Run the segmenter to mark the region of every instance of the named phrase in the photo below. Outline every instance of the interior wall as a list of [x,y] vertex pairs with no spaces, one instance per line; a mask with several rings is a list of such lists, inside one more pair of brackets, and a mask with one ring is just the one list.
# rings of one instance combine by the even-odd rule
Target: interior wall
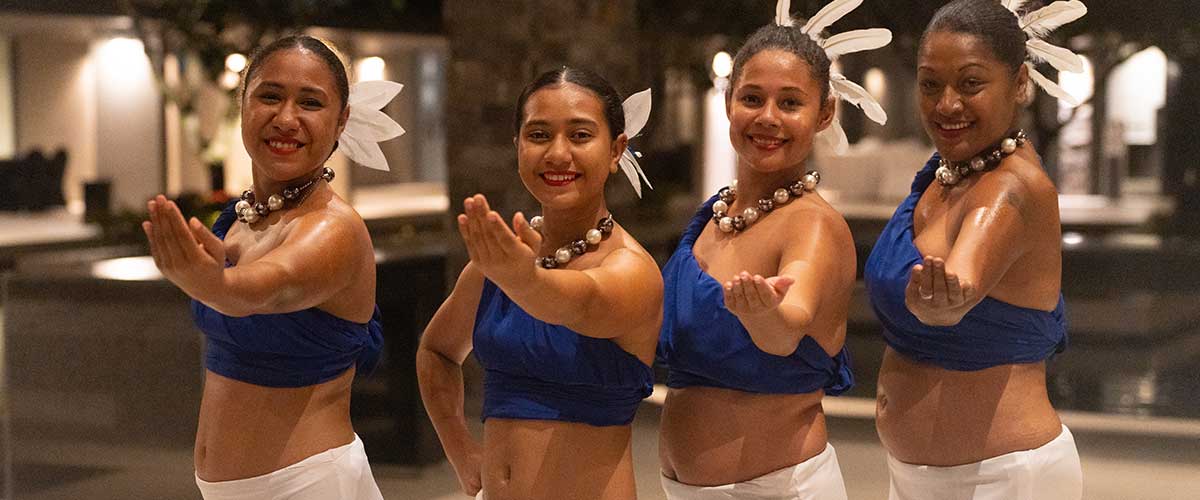
[[64,195],[69,205],[82,203],[82,183],[97,178],[97,145],[96,88],[92,65],[89,60],[90,47],[87,42],[66,40],[40,35],[21,35],[13,38],[11,46],[15,103],[15,147],[17,154],[24,154],[37,147],[48,153],[64,147],[69,155],[64,178]]

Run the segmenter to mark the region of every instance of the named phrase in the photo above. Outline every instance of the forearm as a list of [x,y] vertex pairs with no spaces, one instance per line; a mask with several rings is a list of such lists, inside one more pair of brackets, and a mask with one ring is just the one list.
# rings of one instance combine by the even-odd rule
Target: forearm
[[474,441],[467,427],[464,409],[464,388],[462,368],[459,364],[438,353],[421,347],[417,354],[417,374],[422,401],[448,458],[454,461],[471,447]]
[[219,282],[206,286],[199,286],[194,290],[183,290],[194,298],[227,315],[237,317],[255,314],[266,314],[299,310],[315,305],[313,296],[301,293],[301,287],[291,282],[289,275],[282,267],[273,263],[256,263],[245,266],[226,268],[222,274]]
[[755,345],[765,352],[782,356],[790,355],[797,347],[804,336],[807,329],[813,321],[814,315],[804,307],[791,304],[782,304],[777,307],[758,314],[739,316],[739,319],[749,334]]
[[594,278],[582,271],[566,270],[549,270],[538,268],[529,282],[502,289],[515,303],[532,316],[550,324],[566,325],[570,323],[585,322],[594,311],[607,309],[600,296],[598,284]]

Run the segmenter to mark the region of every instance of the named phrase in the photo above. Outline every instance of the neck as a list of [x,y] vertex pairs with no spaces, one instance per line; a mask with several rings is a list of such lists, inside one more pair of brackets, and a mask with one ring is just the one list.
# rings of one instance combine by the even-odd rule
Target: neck
[[257,200],[265,200],[272,195],[277,194],[282,194],[284,188],[291,186],[300,185],[306,182],[319,174],[324,165],[320,165],[308,172],[296,178],[283,181],[278,181],[270,178],[261,171],[257,165],[252,167],[253,181],[252,189]]
[[747,163],[739,161],[737,168],[738,181],[737,198],[734,203],[739,207],[755,206],[759,199],[771,197],[777,189],[786,187],[803,176],[805,164],[801,163],[793,167],[771,172],[764,172],[751,168]]
[[596,228],[597,221],[610,214],[602,195],[593,200],[573,207],[556,209],[543,205],[542,210],[543,223],[542,230],[543,239],[540,255],[550,255],[559,248],[573,241],[583,238],[588,230]]

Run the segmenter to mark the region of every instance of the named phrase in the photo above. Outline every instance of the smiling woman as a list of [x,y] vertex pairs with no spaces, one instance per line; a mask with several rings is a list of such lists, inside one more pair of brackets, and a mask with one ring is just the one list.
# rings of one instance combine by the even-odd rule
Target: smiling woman
[[[457,224],[471,257],[449,298],[444,302],[422,336],[417,358],[422,398],[464,492],[494,500],[583,499],[612,500],[635,498],[630,425],[639,402],[651,394],[651,363],[661,318],[661,279],[653,258],[610,216],[604,196],[604,183],[617,169],[627,142],[621,98],[607,82],[590,72],[566,67],[540,75],[519,97],[515,125],[519,174],[528,191],[541,203],[543,215],[527,221],[522,213],[515,214],[511,229],[480,194],[467,199]],[[461,364],[472,351],[485,370],[482,445],[469,435],[464,417]]]
[[[1026,53],[1049,45],[1029,35],[1045,16],[1010,11],[1031,1],[957,0],[942,7],[930,22],[918,50],[918,99],[923,124],[938,151],[917,174],[910,193],[884,229],[867,262],[864,275],[871,301],[883,325],[887,345],[879,375],[876,424],[880,438],[888,452],[892,499],[944,498],[950,500],[1081,498],[1081,466],[1072,436],[1048,401],[1045,361],[1067,345],[1064,304],[1060,290],[1062,246],[1057,194],[1030,142],[1015,125],[1034,81],[1058,95],[1026,61]],[[1071,21],[1087,10],[1072,0],[1052,5],[1055,26]]]
[[205,499],[266,498],[381,500],[362,445],[349,422],[350,387],[356,373],[368,373],[378,358],[382,340],[379,311],[375,304],[375,255],[364,223],[355,211],[327,185],[333,171],[324,167],[351,115],[346,70],[333,50],[319,39],[301,35],[283,38],[257,51],[246,70],[241,101],[244,144],[253,162],[253,185],[236,204],[227,207],[210,231],[196,219],[184,220],[175,204],[160,195],[148,204],[151,219],[143,224],[155,262],[165,277],[193,298],[195,322],[206,336],[206,373],[195,448],[196,481]]

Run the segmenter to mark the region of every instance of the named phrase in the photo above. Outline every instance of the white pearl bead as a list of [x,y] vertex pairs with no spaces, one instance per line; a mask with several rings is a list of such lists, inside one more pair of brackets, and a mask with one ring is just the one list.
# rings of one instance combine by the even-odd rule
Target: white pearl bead
[[712,205],[712,209],[714,213],[727,213],[729,208],[728,204],[724,201],[718,200]]
[[760,215],[759,210],[752,207],[747,207],[743,212],[743,216],[747,223],[751,224],[757,221]]
[[730,190],[735,193],[737,192],[738,185],[738,181],[737,179],[733,179],[730,185]]
[[248,209],[251,208],[251,204],[245,200],[240,200],[236,203],[235,208],[236,212],[240,214],[244,212]]
[[529,221],[531,227],[536,230],[540,231],[543,226],[543,217],[541,215],[532,217]]
[[561,248],[556,251],[555,256],[555,260],[560,264],[564,264],[568,263],[571,259],[573,255],[569,248]]
[[282,196],[277,194],[269,196],[267,205],[269,209],[273,211],[280,210],[284,204],[284,200]]
[[790,194],[787,189],[780,188],[775,191],[773,198],[774,202],[778,204],[783,204],[788,202],[790,198]]
[[805,174],[801,180],[804,186],[805,190],[810,191],[815,190],[819,183],[819,179],[815,176],[811,174]]
[[718,225],[719,229],[723,232],[728,233],[732,232],[734,228],[733,223],[733,219],[730,217],[724,217],[719,220]]
[[601,231],[597,229],[589,229],[585,234],[585,239],[588,244],[593,245],[598,245],[602,241],[603,235]]
[[252,224],[258,221],[260,218],[257,212],[253,208],[249,208],[242,212],[242,216],[247,222]]
[[1001,151],[1006,154],[1011,154],[1017,149],[1018,145],[1016,140],[1012,138],[1005,138],[1001,143]]
[[986,167],[986,163],[984,159],[980,157],[975,157],[970,160],[970,168],[975,172],[982,171]]
[[953,185],[958,183],[959,179],[959,173],[948,167],[942,166],[937,169],[935,175],[939,182],[944,185]]

